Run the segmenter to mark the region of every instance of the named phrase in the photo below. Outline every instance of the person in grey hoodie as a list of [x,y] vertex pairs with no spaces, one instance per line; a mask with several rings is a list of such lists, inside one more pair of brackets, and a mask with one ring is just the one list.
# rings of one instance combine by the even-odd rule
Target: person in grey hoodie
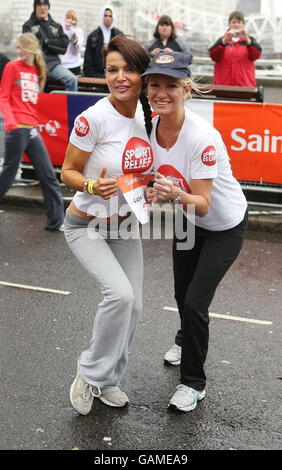
[[34,10],[28,21],[23,24],[22,31],[23,33],[30,32],[36,36],[40,43],[48,71],[48,75],[55,79],[64,82],[66,91],[77,91],[78,87],[77,77],[61,64],[59,54],[65,54],[68,46],[69,40],[68,36],[64,32],[61,25],[55,22],[49,13],[50,4],[49,0],[34,0]]
[[104,78],[104,64],[102,51],[104,46],[106,46],[112,38],[119,34],[124,34],[114,26],[114,11],[111,5],[104,5],[100,12],[100,26],[88,35],[84,57],[83,72],[85,77],[93,77]]

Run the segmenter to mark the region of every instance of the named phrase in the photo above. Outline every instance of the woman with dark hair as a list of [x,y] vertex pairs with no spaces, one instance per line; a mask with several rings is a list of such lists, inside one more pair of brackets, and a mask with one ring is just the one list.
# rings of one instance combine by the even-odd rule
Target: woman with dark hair
[[[132,213],[117,185],[115,177],[127,173],[145,173],[151,171],[153,160],[148,136],[151,130],[151,110],[144,92],[141,75],[150,61],[148,54],[140,44],[122,35],[117,35],[110,41],[104,53],[105,59],[105,75],[110,95],[100,100],[76,118],[62,169],[62,181],[77,191],[67,211],[65,221],[65,237],[73,253],[99,286],[104,297],[97,310],[89,349],[82,353],[78,361],[77,374],[70,391],[70,399],[75,410],[84,415],[90,413],[94,396],[99,398],[103,403],[113,407],[124,407],[128,402],[128,396],[118,388],[128,361],[128,347],[134,335],[142,307],[143,259],[138,220]],[[127,166],[129,154],[134,168],[129,170]],[[139,158],[145,152],[150,154],[150,158]],[[138,102],[139,98],[142,103],[142,108]]]
[[188,59],[188,63],[191,64],[193,56],[189,47],[183,40],[182,38],[177,37],[174,24],[171,18],[167,15],[164,15],[159,18],[154,34],[154,39],[150,40],[144,47],[149,53],[151,57],[156,55],[163,51],[166,52],[176,51],[184,53]]

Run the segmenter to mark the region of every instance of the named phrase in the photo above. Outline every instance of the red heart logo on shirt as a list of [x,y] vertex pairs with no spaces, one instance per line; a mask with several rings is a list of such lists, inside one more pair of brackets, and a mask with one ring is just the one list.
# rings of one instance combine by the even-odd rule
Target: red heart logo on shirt
[[122,162],[122,169],[124,174],[135,172],[140,172],[142,173],[148,171],[151,167],[153,163],[153,153],[151,147],[149,143],[142,139],[137,137],[133,137],[128,141],[123,153]]
[[210,145],[204,150],[201,156],[202,161],[205,165],[209,166],[213,166],[216,162],[216,152],[215,147]]
[[190,194],[191,190],[189,185],[185,179],[178,170],[176,170],[173,166],[169,165],[161,165],[158,169],[157,171],[172,181],[174,185],[181,189],[182,190]]
[[75,125],[75,132],[79,137],[83,137],[87,135],[89,131],[89,124],[87,120],[84,116],[81,116],[76,120]]

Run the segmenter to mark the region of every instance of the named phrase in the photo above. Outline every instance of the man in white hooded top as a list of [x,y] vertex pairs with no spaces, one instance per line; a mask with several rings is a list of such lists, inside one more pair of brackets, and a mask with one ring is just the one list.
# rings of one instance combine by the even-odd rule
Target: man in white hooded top
[[105,45],[115,36],[119,34],[124,34],[120,30],[114,27],[114,11],[111,5],[104,5],[100,12],[100,26],[88,35],[84,57],[83,72],[84,76],[104,78],[104,66],[102,50]]

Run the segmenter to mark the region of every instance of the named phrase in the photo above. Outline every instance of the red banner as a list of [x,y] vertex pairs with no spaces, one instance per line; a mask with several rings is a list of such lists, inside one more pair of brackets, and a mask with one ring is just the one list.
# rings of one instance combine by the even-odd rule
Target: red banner
[[270,104],[223,103],[215,102],[214,106],[213,125],[218,129],[221,134],[228,151],[231,161],[232,170],[234,175],[238,180],[245,181],[259,182],[278,183],[282,184],[282,106]]
[[[231,160],[231,165],[234,176],[241,181],[276,183],[282,184],[282,105],[266,104],[262,103],[223,102],[196,100],[186,100],[187,108],[199,114],[213,124],[221,134]],[[40,94],[39,105],[39,131],[48,150],[53,165],[61,166],[63,162],[70,132],[71,132],[75,116],[101,98],[106,95],[93,96],[50,94]],[[28,161],[25,156],[24,161]]]
[[[53,165],[61,166],[63,163],[68,143],[68,118],[67,99],[67,95],[55,94],[39,94],[38,111],[38,130],[44,142]],[[22,160],[26,162],[29,161],[26,155],[25,154]]]

